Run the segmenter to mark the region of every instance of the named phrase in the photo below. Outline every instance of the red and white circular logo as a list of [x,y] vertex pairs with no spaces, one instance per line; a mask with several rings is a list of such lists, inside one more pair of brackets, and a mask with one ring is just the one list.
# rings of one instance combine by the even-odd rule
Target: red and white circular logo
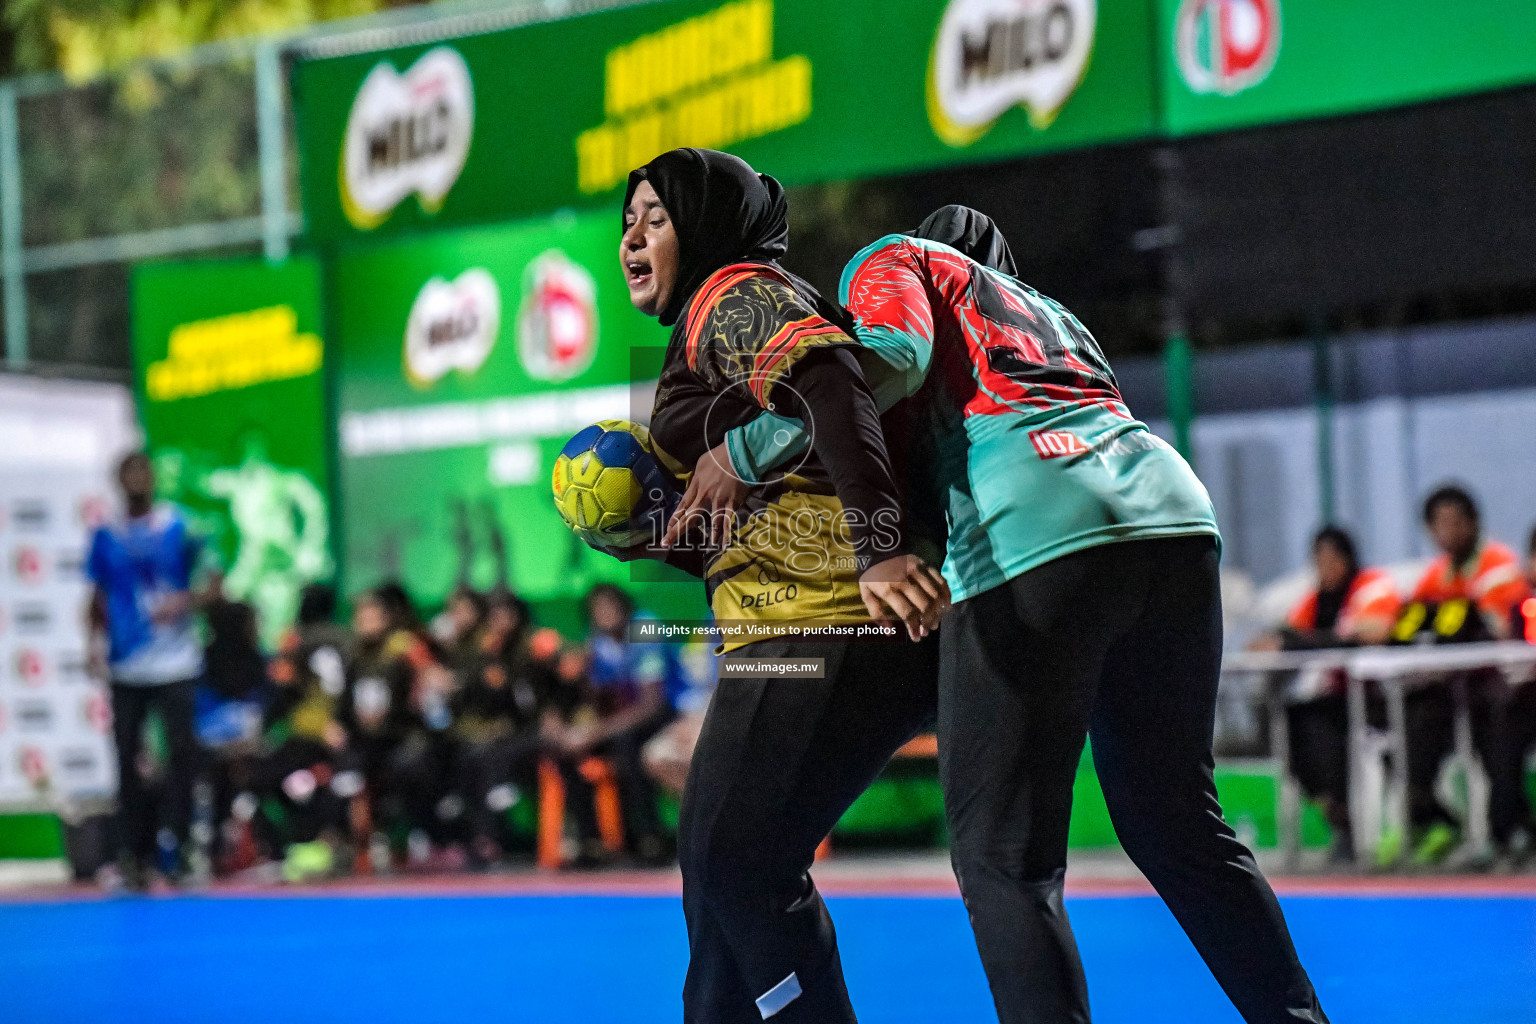
[[89,495],[80,499],[77,511],[80,522],[85,526],[92,529],[96,528],[106,521],[108,506],[105,498],[100,495]]
[[94,691],[82,699],[81,708],[82,718],[89,727],[99,734],[105,735],[109,732],[111,725],[111,715],[110,704],[106,696],[102,692]]
[[1183,0],[1175,19],[1175,46],[1178,66],[1185,81],[1193,92],[1230,95],[1254,86],[1267,77],[1278,55],[1281,30],[1280,0]]
[[13,565],[16,576],[22,582],[28,584],[35,584],[41,581],[44,568],[44,561],[41,552],[36,548],[26,544],[15,549],[13,555]]
[[41,786],[46,780],[48,776],[48,768],[46,756],[41,748],[29,745],[21,748],[18,755],[18,768],[33,787]]
[[598,336],[598,319],[595,301],[596,284],[589,271],[553,248],[538,256],[524,273],[523,290],[517,325],[519,352],[524,366],[530,375],[539,380],[561,381],[577,376],[590,366],[596,351]]
[[29,648],[23,648],[17,651],[15,658],[15,670],[17,678],[22,684],[32,688],[38,688],[44,684],[47,668],[43,655],[39,651]]

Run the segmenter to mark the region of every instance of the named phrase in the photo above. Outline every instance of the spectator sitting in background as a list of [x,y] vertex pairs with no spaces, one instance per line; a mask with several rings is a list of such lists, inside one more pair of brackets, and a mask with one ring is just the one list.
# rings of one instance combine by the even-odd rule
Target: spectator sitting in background
[[1401,608],[1401,598],[1390,575],[1383,570],[1360,566],[1353,538],[1341,528],[1329,526],[1320,531],[1314,539],[1312,549],[1318,585],[1291,610],[1273,646],[1280,649],[1309,649],[1385,643]]
[[681,684],[672,700],[678,716],[646,744],[643,750],[644,763],[652,778],[670,793],[680,797],[684,788],[701,727],[711,698],[717,685],[719,656],[715,653],[716,639],[698,640],[682,645],[678,652],[677,660]]
[[487,615],[488,605],[486,597],[467,586],[460,586],[451,593],[441,614],[434,618],[431,629],[433,637],[441,647],[448,665],[456,667],[460,661],[476,658],[479,652],[479,633]]
[[1479,510],[1469,493],[1458,486],[1447,486],[1438,489],[1426,499],[1423,515],[1426,526],[1441,554],[1433,561],[1418,582],[1409,602],[1427,606],[1463,602],[1480,614],[1475,617],[1477,629],[1465,638],[1508,638],[1511,634],[1511,615],[1532,591],[1522,575],[1519,559],[1509,547],[1482,536]]
[[[1510,636],[1536,645],[1536,596],[1531,596],[1515,605],[1510,616]],[[1533,528],[1528,540],[1524,574],[1527,586],[1532,595],[1536,595],[1536,527]]]
[[[1390,575],[1379,569],[1360,567],[1353,539],[1344,530],[1329,526],[1317,533],[1312,548],[1318,586],[1294,607],[1280,631],[1255,644],[1255,648],[1296,650],[1382,643],[1388,638],[1402,602]],[[1293,693],[1287,711],[1293,772],[1307,795],[1318,803],[1335,837],[1329,859],[1336,863],[1351,863],[1355,855],[1348,811],[1349,772],[1347,710],[1342,675],[1329,672],[1320,678],[1298,678],[1297,684],[1315,683],[1314,693]],[[1378,699],[1371,710],[1380,716]]]
[[540,728],[545,747],[558,756],[563,738],[573,729],[590,725],[598,717],[586,677],[588,657],[585,645],[569,646],[556,629],[545,627],[535,630],[528,643],[528,651],[531,659],[546,670],[552,689],[540,708]]
[[411,827],[408,840],[409,864],[418,869],[450,868],[462,865],[462,851],[456,843],[463,807],[452,787],[453,752],[451,703],[458,681],[449,665],[448,654],[427,629],[404,587],[395,580],[380,585],[376,590],[398,630],[409,634],[429,656],[427,662],[415,671],[409,700],[422,728],[412,731],[392,754],[396,779]]
[[[200,550],[179,510],[168,504],[154,504],[154,473],[148,456],[134,452],[123,459],[117,472],[127,514],[96,529],[90,544],[85,570],[94,588],[90,607],[92,628],[106,631],[109,641],[108,666],[96,670],[110,679],[119,779],[118,803],[124,879],[131,888],[144,888],[151,853],[159,846],[160,864],[174,880],[184,870],[191,809],[195,754],[193,719],[195,680],[203,673],[203,653],[194,634],[192,581]],[[142,783],[139,764],[145,718],[152,707],[159,711],[167,742],[167,775],[164,792],[164,820],[157,830],[156,813]]]
[[461,662],[461,682],[453,700],[454,774],[467,819],[471,863],[479,867],[495,863],[502,854],[498,816],[515,802],[518,790],[531,791],[542,743],[539,726],[540,711],[554,688],[551,669],[529,652],[530,613],[527,604],[512,594],[503,592],[491,596],[483,626],[476,632],[477,653]]
[[383,868],[387,861],[387,840],[373,828],[389,816],[403,816],[411,828],[412,860],[423,862],[432,851],[425,831],[434,816],[436,783],[427,723],[420,712],[416,694],[435,684],[422,682],[425,676],[441,669],[398,585],[387,585],[359,595],[354,601],[354,648],[339,718],[348,736],[349,763],[363,772],[367,790],[353,801],[352,828],[356,838],[367,845],[374,868]]
[[[1394,631],[1394,639],[1408,643],[1425,631],[1436,641],[1473,641],[1509,637],[1513,613],[1531,592],[1512,549],[1483,535],[1478,507],[1466,489],[1445,485],[1428,496],[1423,511],[1425,525],[1440,553],[1421,577]],[[1448,685],[1418,687],[1406,699],[1410,824],[1419,834],[1413,860],[1422,865],[1438,863],[1457,845],[1460,835],[1455,819],[1434,794],[1441,763],[1454,747],[1455,701]],[[1472,673],[1467,682],[1473,717],[1474,743],[1485,764],[1496,764],[1500,759],[1494,725],[1503,696],[1503,682],[1489,673]],[[1384,851],[1385,857],[1393,854],[1390,844]]]
[[[1529,680],[1514,688],[1495,708],[1494,727],[1488,766],[1491,784],[1490,822],[1494,840],[1517,865],[1527,861],[1536,850],[1536,821],[1525,786],[1526,769],[1536,745],[1536,680]],[[1536,597],[1527,597],[1511,611],[1510,636],[1536,643]],[[1536,593],[1536,528],[1528,539],[1524,575],[1526,586]]]
[[296,625],[285,634],[270,670],[276,688],[267,715],[267,739],[270,750],[258,768],[251,791],[236,798],[235,816],[251,819],[262,801],[274,801],[281,810],[280,822],[261,815],[265,840],[275,855],[284,857],[284,876],[291,881],[331,872],[345,827],[347,802],[364,789],[360,770],[338,771],[338,763],[346,748],[347,735],[338,720],[340,702],[346,688],[346,666],[353,652],[350,632],[334,622],[336,598],[332,587],[313,583],[302,591]]
[[205,687],[220,697],[229,700],[243,700],[265,692],[267,681],[267,664],[261,649],[256,613],[248,603],[229,599],[222,591],[222,581],[214,579],[202,608],[208,630],[208,642],[205,652]]
[[278,688],[268,712],[271,724],[284,723],[285,739],[311,741],[335,751],[345,745],[345,733],[337,721],[340,700],[346,688],[346,666],[353,654],[353,636],[347,628],[333,621],[336,608],[336,593],[328,584],[311,584],[302,591],[296,623],[281,640],[279,656],[273,660],[271,674]]
[[675,716],[668,698],[669,676],[676,671],[675,654],[667,644],[632,644],[626,634],[635,609],[628,595],[612,584],[599,584],[588,593],[585,603],[590,626],[585,673],[597,717],[566,727],[558,736],[562,770],[582,841],[584,862],[602,858],[591,785],[579,771],[581,761],[594,754],[608,758],[616,775],[624,819],[626,840],[631,852],[646,863],[664,862],[669,855],[657,815],[655,789],[641,759],[644,744]]
[[[266,708],[272,696],[267,660],[261,648],[256,612],[250,605],[224,596],[221,580],[215,575],[202,606],[209,640],[205,652],[206,671],[201,684],[197,687],[194,718],[196,735],[202,754],[202,776],[212,789],[211,820],[195,831],[198,858],[206,855],[205,845],[230,835],[229,814],[235,794],[251,788],[262,752],[262,734]],[[221,842],[215,842],[214,861],[229,860]]]

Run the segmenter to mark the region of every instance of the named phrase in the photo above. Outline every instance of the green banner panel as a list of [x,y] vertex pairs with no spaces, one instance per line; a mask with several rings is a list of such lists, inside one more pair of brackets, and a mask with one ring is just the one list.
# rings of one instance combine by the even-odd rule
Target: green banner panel
[[[339,433],[345,579],[350,590],[396,576],[425,604],[437,603],[462,581],[482,590],[504,581],[532,602],[569,602],[597,581],[631,582],[631,568],[587,548],[558,518],[550,493],[550,475],[560,447],[580,428],[599,419],[631,419],[632,404],[648,415],[652,397],[645,385],[631,386],[635,350],[660,358],[668,333],[631,307],[618,265],[618,222],[604,211],[348,248],[337,255],[332,282],[337,334]],[[703,585],[690,581],[639,587],[643,605],[660,614],[703,617]]]
[[332,576],[320,278],[317,262],[299,257],[277,266],[258,260],[147,264],[134,268],[131,285],[132,347],[139,407],[162,496],[185,506],[211,541],[225,573],[225,592],[256,607],[265,639],[272,641],[292,620],[301,586]]
[[1536,81],[1536,4],[1491,0],[1446,3],[1441,0],[1158,0],[1164,129],[1179,135],[1384,108]]
[[1105,3],[1094,0],[842,0],[669,0],[449,41],[298,63],[293,81],[301,144],[304,209],[310,238],[322,241],[374,232],[502,220],[568,207],[613,206],[628,169],[680,144],[729,149],[791,185],[911,170],[1144,137],[1153,131],[1151,6],[1144,1]]

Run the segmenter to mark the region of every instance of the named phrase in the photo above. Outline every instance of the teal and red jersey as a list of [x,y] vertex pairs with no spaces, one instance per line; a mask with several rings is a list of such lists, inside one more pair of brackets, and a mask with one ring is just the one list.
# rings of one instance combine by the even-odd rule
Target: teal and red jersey
[[[1113,373],[1091,333],[1061,304],[941,243],[895,234],[878,240],[851,259],[842,276],[839,300],[855,317],[866,377],[883,411],[910,396],[906,448],[909,504],[941,508],[947,528],[944,574],[956,600],[974,596],[1064,554],[1115,541],[1219,533],[1208,494],[1180,455],[1132,416],[1122,400]],[[764,416],[728,437],[733,463],[751,473],[782,459],[805,444],[797,422]]]
[[889,235],[858,253],[843,271],[839,299],[853,312],[861,332],[861,341],[904,369],[909,390],[919,377],[932,379],[941,411],[960,417],[1020,413],[1029,415],[1066,406],[1095,405],[1112,410],[1125,410],[1112,372],[1091,334],[1068,310],[1015,279],[985,267],[947,245],[902,235]]

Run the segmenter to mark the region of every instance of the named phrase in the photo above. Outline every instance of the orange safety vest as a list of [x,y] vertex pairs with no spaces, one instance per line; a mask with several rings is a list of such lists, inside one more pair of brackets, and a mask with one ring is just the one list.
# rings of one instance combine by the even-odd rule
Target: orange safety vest
[[[1351,637],[1362,619],[1374,618],[1390,623],[1396,620],[1401,604],[1401,599],[1395,584],[1389,574],[1378,568],[1363,568],[1356,574],[1348,589],[1334,628],[1334,633],[1341,638]],[[1287,625],[1300,630],[1311,630],[1316,628],[1319,592],[1314,590],[1295,606],[1287,617]]]
[[1416,586],[1411,601],[1428,604],[1459,600],[1469,601],[1486,615],[1501,621],[1508,621],[1514,608],[1531,595],[1531,590],[1522,573],[1518,558],[1510,548],[1495,541],[1483,541],[1466,563],[1453,567],[1449,556],[1443,554],[1434,560]]

